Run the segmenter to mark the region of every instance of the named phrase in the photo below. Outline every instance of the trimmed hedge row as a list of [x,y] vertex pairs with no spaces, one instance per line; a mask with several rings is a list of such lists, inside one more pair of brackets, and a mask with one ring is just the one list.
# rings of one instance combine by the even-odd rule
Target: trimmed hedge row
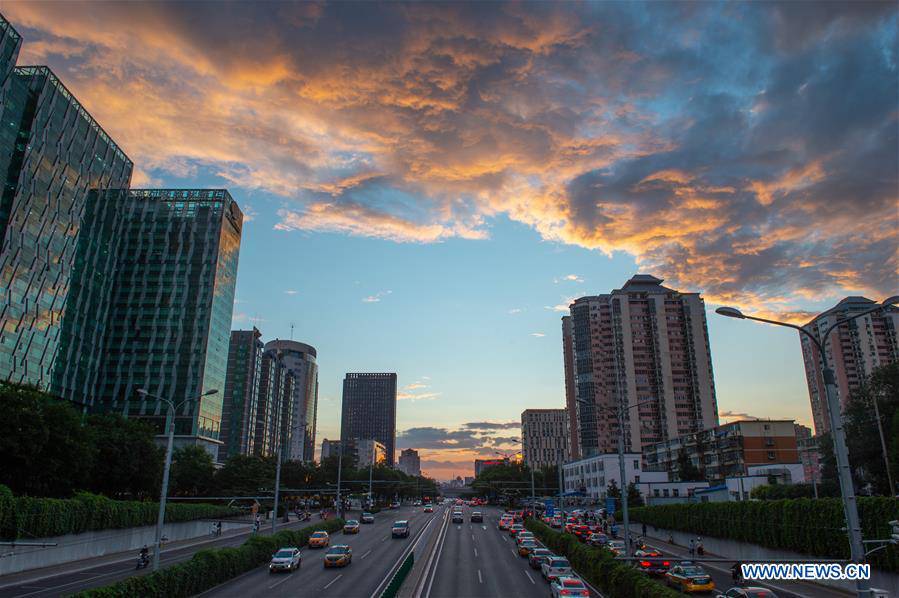
[[[789,550],[814,556],[849,559],[850,551],[847,535],[843,528],[845,519],[841,500],[834,498],[810,499],[801,498],[779,500],[695,503],[643,507],[630,510],[631,520],[662,528],[751,543],[770,548]],[[899,519],[899,500],[887,497],[859,497],[858,506],[864,540],[890,538],[889,521]],[[871,555],[869,562],[876,568],[891,571],[899,571],[899,552],[894,545]]]
[[333,532],[341,529],[344,523],[343,519],[335,519],[294,530],[285,530],[270,536],[254,535],[239,547],[200,550],[188,561],[170,566],[148,575],[130,577],[125,580],[103,587],[91,589],[75,594],[75,598],[130,598],[134,596],[145,598],[186,598],[205,591],[268,562],[275,551],[284,546],[305,546],[311,533],[318,530]]
[[608,550],[589,546],[580,542],[573,535],[557,532],[538,520],[528,518],[525,524],[544,544],[556,554],[563,555],[569,560],[574,570],[591,584],[600,589],[610,598],[674,598],[679,594],[624,562],[615,560]]
[[[7,540],[26,538],[43,538],[106,529],[135,527],[155,524],[158,514],[158,502],[118,501],[87,493],[81,493],[70,499],[61,499],[22,497],[14,497],[7,487],[0,487],[0,538]],[[225,506],[206,504],[178,504],[168,503],[166,507],[166,522],[181,522],[207,518],[225,518],[240,515],[241,510]]]

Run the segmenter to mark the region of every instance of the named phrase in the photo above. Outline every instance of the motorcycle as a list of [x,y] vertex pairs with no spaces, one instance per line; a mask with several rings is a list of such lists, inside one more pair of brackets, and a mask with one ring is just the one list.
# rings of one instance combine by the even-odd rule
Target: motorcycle
[[148,554],[140,554],[137,561],[135,569],[140,569],[149,566],[150,562],[150,558]]

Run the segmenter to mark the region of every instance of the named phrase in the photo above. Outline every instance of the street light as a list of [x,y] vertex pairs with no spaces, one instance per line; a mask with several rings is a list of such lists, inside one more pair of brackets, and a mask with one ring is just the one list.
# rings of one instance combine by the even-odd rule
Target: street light
[[167,446],[164,467],[159,509],[155,534],[153,561],[153,570],[158,571],[161,548],[161,541],[164,524],[166,503],[170,470],[173,448],[174,424],[175,412],[184,404],[206,396],[216,394],[219,390],[213,389],[195,397],[185,399],[176,404],[170,400],[152,394],[140,387],[136,393],[146,398],[152,398],[166,403],[168,407],[166,414]]
[[[809,339],[817,349],[823,364],[822,375],[825,386],[828,412],[832,430],[837,467],[845,516],[847,523],[852,560],[857,563],[862,563],[866,559],[856,500],[850,468],[842,413],[837,394],[835,375],[828,362],[825,346],[830,333],[839,326],[854,319],[870,314],[899,303],[899,295],[895,295],[867,310],[839,320],[826,329],[820,339],[803,327],[788,323],[744,314],[738,309],[731,307],[720,307],[715,310],[719,315],[740,319],[746,319],[794,329]],[[870,592],[869,581],[858,579],[857,590],[859,596],[867,596]]]
[[[627,555],[630,556],[630,543],[628,497],[628,493],[629,487],[626,476],[626,470],[624,456],[624,420],[625,412],[644,404],[657,402],[654,398],[637,402],[626,407],[619,400],[617,414],[619,427],[618,440],[618,449],[619,471],[621,483],[620,492],[623,515],[624,535],[625,550]],[[580,398],[575,398],[576,402],[587,405],[592,405],[596,410],[609,412],[607,407],[597,405]]]

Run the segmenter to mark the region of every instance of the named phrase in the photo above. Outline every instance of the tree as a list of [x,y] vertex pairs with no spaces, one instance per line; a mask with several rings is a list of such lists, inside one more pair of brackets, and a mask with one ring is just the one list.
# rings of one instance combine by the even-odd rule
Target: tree
[[0,403],[5,411],[0,421],[0,478],[16,494],[46,497],[69,497],[75,491],[86,487],[94,461],[94,453],[89,432],[82,423],[80,415],[72,405],[31,386],[0,382]]
[[95,451],[96,459],[90,475],[89,490],[113,498],[154,498],[158,496],[165,452],[155,443],[155,430],[147,423],[137,419],[128,419],[116,414],[91,415],[87,420],[91,441]]
[[703,477],[702,473],[698,467],[692,463],[685,449],[681,447],[677,461],[677,476],[680,481],[701,481]]
[[256,456],[236,455],[229,458],[221,469],[215,474],[214,485],[218,493],[225,495],[239,495],[256,496],[260,491],[271,492],[274,488],[276,464],[274,458],[265,458]]
[[185,496],[200,496],[205,495],[212,489],[215,467],[211,455],[202,447],[195,445],[189,445],[181,448],[173,452],[171,471],[171,494]]

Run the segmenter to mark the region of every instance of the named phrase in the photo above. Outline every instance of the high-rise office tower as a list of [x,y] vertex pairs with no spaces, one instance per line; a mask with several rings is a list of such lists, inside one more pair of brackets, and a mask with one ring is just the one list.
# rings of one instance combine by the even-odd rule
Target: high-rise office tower
[[287,460],[313,461],[314,456],[317,402],[318,396],[318,377],[317,354],[315,348],[307,344],[290,340],[275,340],[265,343],[265,351],[273,351],[277,353],[283,365],[293,373],[292,411],[289,415],[290,426],[289,430],[285,430],[286,444],[284,449]]
[[419,453],[414,449],[408,448],[401,451],[397,468],[404,473],[411,476],[421,476],[420,460]]
[[394,463],[397,387],[397,373],[347,373],[343,383],[342,417],[341,424],[341,440],[354,438],[373,439],[383,443],[387,451],[387,464],[392,467]]
[[569,432],[568,413],[566,409],[527,409],[521,413],[522,435],[521,439],[523,459],[529,468],[537,470],[548,467],[561,465],[569,459]]
[[[182,405],[175,417],[176,443],[202,445],[217,459],[228,358],[231,321],[243,215],[227,191],[204,189],[158,189],[111,192],[98,205],[107,207],[97,222],[116,240],[114,278],[100,374],[93,408],[114,411],[156,422],[162,432],[166,411],[165,404],[136,392],[139,388]],[[213,389],[218,393],[196,399]]]
[[580,437],[577,432],[579,428],[577,419],[578,413],[576,398],[575,360],[573,338],[573,328],[571,315],[562,317],[562,332],[566,409],[566,414],[568,421],[568,458],[574,460],[580,459]]
[[[857,391],[874,369],[899,360],[899,342],[896,337],[899,326],[899,308],[891,307],[850,321],[839,325],[829,336],[825,347],[829,364],[835,373],[837,390],[841,407],[844,408],[852,393]],[[805,335],[799,334],[816,435],[831,431],[823,379],[823,366],[819,351]],[[838,321],[876,306],[875,302],[864,297],[851,296],[842,300],[834,307],[820,314],[803,327],[820,340],[828,328]]]
[[223,404],[221,436],[224,446],[218,458],[223,461],[228,457],[236,455],[249,455],[254,453],[256,418],[263,350],[260,331],[254,327],[252,330],[236,330],[231,332]]
[[[639,453],[642,447],[713,427],[719,423],[704,303],[698,293],[684,293],[662,286],[662,279],[638,274],[610,294],[578,298],[570,307],[580,447],[582,457],[617,451],[618,426],[623,425],[626,451]],[[618,422],[619,405],[625,408],[624,422]]]
[[[282,450],[282,459],[287,460],[283,450],[282,439],[285,428],[289,429],[289,421],[292,407],[293,375],[283,364],[276,351],[264,350],[260,372],[260,381],[256,415],[256,433],[254,453],[259,456],[271,456]],[[285,426],[285,416],[289,420]]]
[[[47,66],[14,67],[22,39],[9,23],[0,16],[0,123],[0,176],[3,184],[0,196],[0,380],[34,384],[54,394],[84,403],[86,392],[95,383],[108,301],[102,294],[111,291],[96,263],[84,258],[93,239],[84,234],[91,190],[128,187],[133,163]],[[102,261],[105,257],[92,254]]]

